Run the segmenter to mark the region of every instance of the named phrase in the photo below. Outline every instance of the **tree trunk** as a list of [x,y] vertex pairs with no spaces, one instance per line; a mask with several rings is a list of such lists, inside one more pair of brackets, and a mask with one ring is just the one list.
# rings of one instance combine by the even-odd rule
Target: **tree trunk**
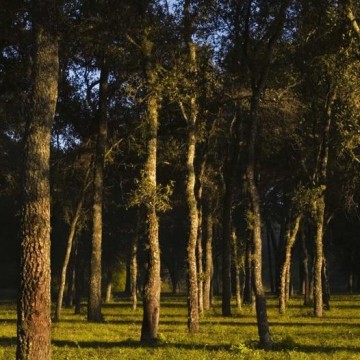
[[205,268],[204,291],[203,301],[204,305],[204,310],[209,310],[211,305],[211,286],[213,274],[213,255],[212,251],[213,235],[213,215],[207,204],[204,210],[206,211],[205,218],[206,239],[205,252]]
[[269,277],[271,292],[273,295],[275,292],[274,280],[273,271],[273,264],[271,250],[271,237],[270,230],[268,224],[268,222],[266,222],[267,227],[266,225],[267,232],[266,230],[267,247],[268,253],[269,271]]
[[203,312],[204,310],[203,303],[203,285],[204,281],[203,276],[203,257],[202,236],[202,211],[203,210],[199,209],[199,222],[198,233],[197,250],[198,268],[197,266],[198,274],[198,295],[199,313],[200,316]]
[[73,306],[75,287],[75,276],[76,276],[75,272],[75,268],[73,260],[73,253],[70,260],[70,265],[68,268],[68,279],[66,295],[64,302],[65,307],[69,308]]
[[[131,247],[130,260],[130,289],[132,304],[132,309],[134,312],[137,308],[137,290],[138,266],[137,257],[138,241],[139,235],[140,219],[138,219],[135,231],[134,232],[132,239]],[[139,217],[139,213],[138,211],[138,215]]]
[[235,272],[235,293],[236,305],[237,309],[241,309],[242,306],[241,287],[240,275],[241,269],[238,251],[237,237],[236,234],[235,230],[233,227],[231,239],[232,251],[232,256],[233,264]]
[[303,228],[301,231],[302,258],[302,269],[303,273],[304,291],[304,305],[306,306],[310,305],[311,300],[310,299],[310,293],[311,295],[310,286],[310,281],[309,260],[309,254],[307,249],[306,240]]
[[265,294],[262,281],[262,248],[261,225],[260,203],[260,199],[255,179],[255,147],[257,135],[257,126],[258,118],[257,114],[259,105],[259,98],[260,94],[255,93],[252,98],[250,120],[251,118],[251,123],[248,150],[248,163],[246,171],[252,214],[252,223],[253,257],[252,261],[253,265],[253,273],[254,275],[253,284],[255,295],[258,332],[260,340],[260,346],[266,349],[271,349],[271,341],[267,315],[267,310]]
[[316,225],[315,248],[314,271],[314,284],[313,288],[314,306],[314,315],[317,317],[323,317],[323,300],[322,277],[323,255],[323,222],[324,218],[325,206],[325,202],[324,195],[317,200],[315,205],[316,217]]
[[157,143],[158,121],[158,95],[155,90],[156,74],[152,60],[152,50],[153,44],[149,38],[149,28],[145,29],[142,45],[142,49],[144,60],[148,96],[146,105],[147,107],[147,131],[148,135],[147,146],[147,157],[144,172],[144,184],[149,195],[149,199],[145,206],[146,214],[147,236],[147,245],[149,259],[143,294],[143,317],[140,341],[146,343],[152,343],[157,341],[157,337],[160,311],[160,295],[161,289],[160,266],[160,257],[159,234],[157,212]]
[[250,238],[246,243],[245,258],[245,274],[243,296],[243,302],[246,304],[251,304],[252,302],[252,265],[251,261],[252,255],[252,246]]
[[317,317],[323,317],[323,293],[322,278],[323,256],[323,242],[325,215],[325,197],[327,173],[327,169],[329,148],[330,127],[332,118],[332,106],[336,96],[335,88],[330,87],[327,96],[325,103],[325,122],[323,132],[322,141],[319,152],[319,162],[315,174],[320,194],[314,203],[314,210],[316,225],[315,247],[314,262],[314,315]]
[[324,255],[323,260],[322,278],[323,288],[323,301],[324,307],[326,310],[330,310],[330,287],[328,273],[328,265],[326,257]]
[[85,195],[88,184],[88,179],[90,171],[90,166],[86,173],[81,191],[80,197],[79,197],[75,211],[70,226],[67,242],[67,246],[64,260],[61,272],[60,281],[57,300],[55,313],[54,318],[55,321],[60,321],[61,314],[61,310],[63,299],[64,292],[66,279],[66,275],[71,254],[73,246],[73,242],[76,230],[77,224],[81,214],[81,210],[85,199]]
[[59,61],[58,56],[58,43],[55,31],[55,1],[48,0],[41,2],[33,1],[33,21],[34,47],[32,89],[30,97],[31,105],[24,138],[24,159],[23,168],[21,228],[20,233],[21,242],[20,263],[20,282],[17,321],[17,343],[16,360],[47,360],[51,359],[50,276],[50,207],[49,165],[51,130],[55,113],[57,97]]
[[81,298],[83,290],[84,284],[84,260],[82,254],[82,244],[78,238],[74,245],[75,271],[75,285],[74,308],[74,313],[76,314],[80,314],[81,312]]
[[279,309],[280,313],[284,315],[286,308],[286,303],[287,299],[286,297],[289,290],[290,269],[291,261],[291,252],[296,239],[297,234],[299,229],[301,219],[301,215],[297,215],[292,225],[290,222],[286,234],[286,238],[285,257],[281,272],[280,281]]

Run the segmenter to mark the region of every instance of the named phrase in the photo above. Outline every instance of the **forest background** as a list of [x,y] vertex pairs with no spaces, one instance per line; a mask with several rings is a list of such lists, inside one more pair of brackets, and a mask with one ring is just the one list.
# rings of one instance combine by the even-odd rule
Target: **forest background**
[[[50,293],[57,306],[52,317],[60,322],[63,301],[79,310],[81,300],[88,299],[88,321],[103,322],[101,305],[122,291],[131,297],[134,309],[140,294],[143,302],[142,342],[157,341],[161,290],[188,293],[188,328],[190,332],[199,332],[201,314],[210,308],[214,295],[221,295],[222,316],[231,316],[231,300],[234,295],[237,308],[244,303],[255,303],[261,347],[270,348],[271,342],[267,320],[265,290],[279,295],[279,312],[284,313],[291,291],[303,293],[305,305],[313,304],[314,315],[321,318],[330,305],[330,289],[353,292],[360,289],[358,229],[359,178],[360,32],[357,16],[360,10],[357,2],[288,0],[256,1],[213,1],[187,0],[169,3],[165,1],[5,1],[1,11],[0,64],[0,162],[1,241],[0,285],[10,293],[20,285],[19,319],[32,322],[28,306],[40,294],[50,310]],[[28,326],[18,323],[18,354],[33,350],[26,348]],[[49,324],[49,309],[40,320]]]

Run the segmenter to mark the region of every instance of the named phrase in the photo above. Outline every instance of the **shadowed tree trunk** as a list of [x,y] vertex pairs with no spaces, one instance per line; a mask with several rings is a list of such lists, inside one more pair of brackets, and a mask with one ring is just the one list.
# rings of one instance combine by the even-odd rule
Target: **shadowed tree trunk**
[[237,239],[236,233],[234,228],[233,227],[231,239],[232,251],[232,259],[235,272],[235,293],[236,305],[237,309],[241,309],[242,305],[241,287],[240,274],[241,270],[240,259],[239,259]]
[[137,288],[138,268],[137,255],[140,226],[140,222],[141,222],[139,218],[140,214],[140,212],[138,212],[138,218],[136,227],[134,232],[132,238],[130,253],[130,290],[132,305],[132,309],[134,312],[137,308]]
[[297,234],[300,226],[301,215],[297,215],[293,223],[289,223],[288,228],[286,232],[285,239],[286,237],[285,257],[283,265],[281,270],[280,283],[279,306],[279,311],[282,315],[285,313],[286,305],[287,298],[286,297],[288,291],[290,275],[291,256],[291,252],[296,239]]
[[244,281],[243,298],[243,302],[246,304],[251,304],[252,300],[252,266],[251,262],[252,252],[252,246],[251,241],[249,238],[246,243],[245,256],[245,271],[244,273],[245,277]]
[[204,215],[206,235],[205,256],[205,268],[204,289],[203,302],[204,310],[209,310],[211,305],[211,286],[213,274],[213,255],[212,251],[213,235],[213,215],[211,210],[209,204],[204,205]]
[[101,312],[101,300],[102,294],[101,290],[102,272],[101,258],[102,256],[102,236],[103,198],[104,164],[107,136],[107,109],[108,77],[109,73],[107,67],[105,56],[103,55],[100,78],[99,91],[98,126],[98,131],[96,145],[96,150],[94,166],[93,208],[93,220],[90,268],[89,286],[88,309],[87,320],[93,322],[100,322],[104,320]]
[[22,205],[20,237],[21,241],[20,264],[20,282],[17,321],[17,343],[16,360],[51,360],[50,275],[50,202],[49,165],[51,130],[55,113],[58,90],[58,72],[59,68],[58,47],[58,41],[55,29],[56,20],[55,16],[56,10],[55,1],[32,1],[32,17],[34,49],[33,54],[32,90],[30,96],[30,110],[24,137],[24,155],[22,185]]
[[305,233],[303,227],[300,234],[301,238],[302,260],[303,277],[304,287],[304,305],[306,306],[310,305],[311,300],[310,299],[311,295],[310,286],[310,281],[309,260],[309,255],[307,247]]
[[237,119],[235,118],[231,126],[230,137],[234,137],[228,146],[228,159],[227,159],[224,177],[225,177],[225,183],[224,185],[225,189],[223,203],[223,210],[222,227],[223,231],[222,238],[222,316],[231,316],[231,299],[232,295],[231,282],[231,258],[232,224],[232,210],[234,186],[235,174],[238,161],[239,147],[237,143],[236,128]]
[[56,306],[54,318],[55,321],[60,321],[61,315],[61,309],[62,305],[65,286],[66,279],[66,275],[71,254],[73,246],[73,240],[75,235],[77,224],[81,214],[81,210],[85,199],[85,195],[88,184],[88,180],[90,172],[90,166],[86,173],[81,191],[73,217],[71,222],[70,227],[69,233],[67,241],[67,246],[63,265],[62,267],[60,281]]

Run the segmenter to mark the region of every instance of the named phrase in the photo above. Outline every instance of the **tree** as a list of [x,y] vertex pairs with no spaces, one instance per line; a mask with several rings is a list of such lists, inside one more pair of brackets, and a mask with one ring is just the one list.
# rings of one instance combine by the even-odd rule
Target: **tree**
[[58,40],[56,30],[56,6],[54,0],[40,1],[33,0],[32,5],[32,29],[34,38],[34,56],[32,72],[32,91],[30,96],[31,108],[26,124],[24,139],[23,192],[21,226],[21,252],[20,287],[18,309],[17,344],[16,359],[39,360],[47,360],[51,358],[50,279],[50,201],[49,169],[51,129],[54,118],[57,98],[59,62],[58,53]]

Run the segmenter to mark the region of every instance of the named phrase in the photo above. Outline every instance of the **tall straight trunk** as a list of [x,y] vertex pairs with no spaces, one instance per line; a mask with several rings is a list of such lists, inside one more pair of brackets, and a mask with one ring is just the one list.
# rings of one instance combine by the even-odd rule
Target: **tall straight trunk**
[[336,91],[330,86],[325,103],[325,115],[322,141],[319,152],[319,158],[318,167],[315,174],[318,187],[321,193],[318,198],[314,201],[313,206],[315,216],[316,228],[315,244],[314,263],[314,288],[313,292],[314,302],[314,315],[317,317],[323,317],[323,293],[322,278],[323,256],[323,241],[325,217],[325,194],[326,188],[327,170],[329,151],[329,145],[330,129],[332,117],[332,106],[336,96]]
[[234,184],[238,161],[239,159],[238,128],[238,120],[235,115],[230,127],[229,136],[228,151],[224,175],[224,187],[223,210],[222,227],[223,231],[222,238],[222,316],[231,316],[231,299],[232,295],[231,282],[231,254],[232,232],[232,208],[233,202]]
[[203,285],[204,281],[203,276],[203,261],[202,230],[202,211],[200,207],[199,212],[199,224],[198,231],[197,252],[197,256],[198,264],[197,262],[198,280],[198,297],[199,311],[199,315],[200,315],[204,312],[203,299],[204,295],[203,294]]
[[58,41],[55,29],[55,1],[33,1],[33,18],[34,52],[32,74],[32,91],[30,97],[31,104],[24,137],[24,155],[22,185],[22,205],[20,237],[21,241],[20,258],[20,281],[17,320],[17,343],[16,360],[51,360],[50,276],[50,202],[49,165],[51,130],[55,113],[58,90],[58,72],[59,68],[58,47]]
[[246,304],[251,304],[252,300],[252,265],[251,261],[252,255],[252,242],[250,239],[246,242],[245,257],[245,271],[244,273],[245,277],[244,281],[243,298],[243,302]]
[[[188,208],[189,232],[187,248],[188,284],[188,330],[192,333],[199,331],[199,318],[198,277],[196,253],[196,248],[198,237],[199,221],[198,208],[195,190],[196,176],[194,167],[194,163],[196,150],[196,127],[198,111],[198,107],[196,94],[192,94],[188,102],[189,108],[189,112],[187,113],[184,106],[181,101],[180,105],[182,113],[188,125],[186,165],[187,172],[186,189],[186,200]],[[191,0],[185,0],[183,7],[184,25],[184,39],[188,48],[188,59],[191,73],[196,79],[197,73],[196,44],[192,41],[193,29],[193,17],[191,14]]]
[[290,275],[291,256],[291,252],[296,239],[297,233],[298,233],[301,219],[301,215],[297,215],[293,223],[289,223],[286,235],[285,259],[281,270],[280,283],[279,306],[279,312],[284,315],[286,308],[286,304],[287,298],[286,298],[288,291]]
[[325,255],[323,258],[322,281],[323,283],[323,301],[324,307],[326,310],[330,310],[330,287],[328,269],[328,263]]
[[254,277],[253,281],[253,285],[255,296],[258,331],[260,342],[260,346],[266,349],[271,349],[271,340],[268,322],[266,301],[262,278],[262,247],[261,224],[260,199],[255,178],[255,148],[257,135],[258,111],[260,94],[254,93],[251,103],[251,110],[250,117],[251,123],[248,150],[248,163],[246,171],[252,214],[252,225],[253,255],[252,259],[253,267],[253,273]]
[[236,234],[235,230],[233,227],[231,239],[232,251],[232,259],[233,265],[235,272],[235,293],[236,305],[237,309],[241,309],[242,305],[241,288],[240,274],[241,270],[240,261],[238,251],[237,237]]
[[147,110],[147,157],[144,172],[144,183],[147,189],[149,195],[149,199],[145,205],[147,232],[146,244],[148,251],[148,267],[144,285],[143,298],[143,317],[140,341],[146,343],[156,342],[157,338],[160,312],[160,296],[161,290],[159,233],[157,213],[157,144],[158,122],[158,110],[159,106],[158,99],[158,95],[155,89],[156,76],[156,70],[153,63],[152,54],[153,43],[149,38],[149,34],[150,28],[146,28],[143,35],[142,44],[142,51],[144,62],[144,66],[148,96],[146,104]]
[[233,169],[235,165],[233,164],[234,160],[233,161],[229,160],[227,166],[227,170],[225,175],[226,179],[225,186],[225,191],[223,203],[223,210],[222,227],[223,231],[222,236],[222,316],[231,316],[231,298],[232,294],[231,283],[231,244],[232,222],[232,217],[233,187],[234,173]]
[[82,254],[82,244],[78,238],[74,245],[75,270],[75,285],[74,308],[74,313],[76,314],[80,314],[81,312],[81,299],[83,291],[84,285],[84,260]]
[[203,302],[204,310],[209,310],[211,305],[211,288],[213,273],[213,254],[212,250],[213,236],[213,215],[210,209],[209,210],[209,205],[206,205],[204,218],[205,220],[206,239],[205,250],[205,268],[204,289]]
[[[130,258],[130,292],[131,294],[132,308],[134,312],[137,308],[137,289],[138,267],[137,256],[139,232],[140,222],[140,218],[137,222],[136,228],[133,234],[131,243]],[[139,212],[138,215],[139,217]]]
[[80,194],[73,217],[70,226],[69,234],[68,234],[66,251],[64,260],[61,272],[60,281],[57,300],[55,313],[54,318],[55,321],[60,321],[61,315],[61,309],[62,305],[65,286],[66,279],[66,275],[71,254],[73,246],[73,242],[76,231],[77,224],[80,217],[82,208],[84,203],[86,190],[88,186],[88,180],[90,171],[89,167],[85,176]]
[[108,304],[111,302],[112,296],[112,283],[111,279],[107,279],[106,282],[106,286],[105,299],[105,303]]
[[309,260],[309,254],[307,248],[306,240],[304,232],[304,229],[301,229],[301,238],[302,266],[303,275],[304,289],[304,305],[306,306],[310,305],[310,293],[311,295],[310,286],[310,281]]
[[315,247],[314,270],[314,283],[313,287],[314,307],[314,315],[317,317],[323,317],[323,296],[322,277],[323,255],[323,233],[325,206],[325,201],[324,196],[321,196],[316,202],[315,206],[316,210],[316,226]]
[[273,271],[273,264],[271,250],[271,235],[270,230],[268,224],[268,222],[266,222],[266,235],[268,255],[269,269],[269,277],[271,292],[273,295],[275,292],[274,280]]
[[97,136],[95,160],[94,164],[93,213],[91,253],[90,266],[88,309],[87,320],[93,322],[100,322],[104,320],[101,312],[101,303],[102,293],[101,289],[102,273],[102,263],[101,265],[102,250],[103,194],[104,170],[104,165],[107,136],[107,107],[108,85],[108,77],[109,73],[104,55],[103,55],[100,78],[99,91],[98,126],[98,132]]
[[153,199],[146,205],[147,229],[147,243],[149,255],[148,269],[144,286],[143,303],[143,319],[141,333],[141,342],[153,342],[157,340],[157,336],[160,311],[160,293],[161,289],[160,270],[160,251],[158,235],[159,231],[158,226],[158,221],[156,209],[156,188],[157,184],[156,173],[158,115],[158,102],[155,94],[150,94],[147,105],[148,109],[148,123],[149,139],[147,145],[147,159],[145,167],[145,174],[147,181],[147,185],[150,189]]
[[190,225],[187,249],[188,267],[188,328],[190,332],[197,332],[199,329],[199,315],[198,292],[197,265],[196,254],[196,250],[198,227],[198,214],[197,203],[195,195],[195,177],[194,164],[196,141],[194,126],[189,125],[188,134],[187,163],[187,174],[186,195],[189,215],[189,225]]

